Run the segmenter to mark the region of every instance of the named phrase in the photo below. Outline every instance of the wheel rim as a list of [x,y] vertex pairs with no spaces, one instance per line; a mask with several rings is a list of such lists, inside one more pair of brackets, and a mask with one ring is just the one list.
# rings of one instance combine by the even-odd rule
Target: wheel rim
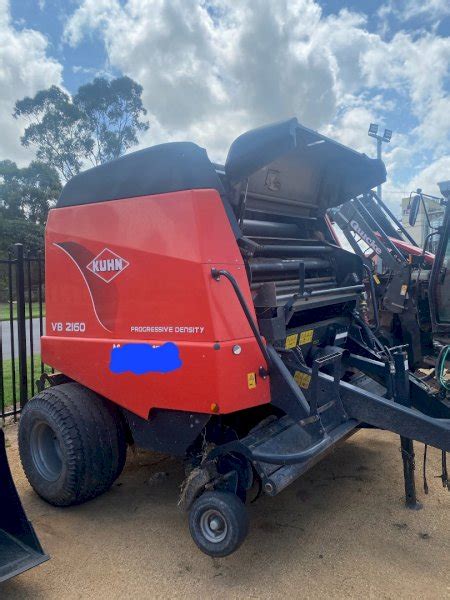
[[219,511],[212,509],[208,509],[201,515],[200,522],[200,528],[203,535],[209,542],[218,543],[224,540],[227,534],[228,528],[226,521],[223,516]]
[[30,444],[31,455],[36,468],[42,477],[49,481],[56,481],[60,476],[62,469],[62,453],[59,441],[53,429],[45,422],[42,421],[35,424],[31,431]]

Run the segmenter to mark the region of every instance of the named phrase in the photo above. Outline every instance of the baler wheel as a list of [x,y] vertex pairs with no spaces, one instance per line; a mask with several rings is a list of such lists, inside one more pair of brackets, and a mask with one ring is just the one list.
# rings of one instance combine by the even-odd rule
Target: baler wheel
[[189,515],[189,525],[191,536],[201,551],[212,557],[223,557],[232,553],[240,547],[248,532],[249,523],[247,510],[242,501],[235,494],[228,492],[213,491],[204,493],[193,502]]
[[113,406],[92,391],[74,382],[70,382],[45,389],[29,401],[23,409],[19,425],[19,452],[24,471],[31,485],[38,494],[48,502],[57,506],[67,506],[82,503],[95,497],[108,490],[123,469],[126,457],[126,443],[125,432],[118,412]]

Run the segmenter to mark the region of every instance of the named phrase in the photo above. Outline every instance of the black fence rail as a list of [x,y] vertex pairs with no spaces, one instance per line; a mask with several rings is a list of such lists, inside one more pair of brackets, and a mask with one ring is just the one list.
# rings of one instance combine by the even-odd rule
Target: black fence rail
[[23,244],[15,244],[13,250],[5,257],[0,257],[0,419],[4,420],[8,417],[16,418],[30,396],[36,392],[36,381],[44,371],[48,370],[42,362],[40,354],[40,338],[44,333],[45,323],[44,257],[40,255],[32,255],[24,249]]

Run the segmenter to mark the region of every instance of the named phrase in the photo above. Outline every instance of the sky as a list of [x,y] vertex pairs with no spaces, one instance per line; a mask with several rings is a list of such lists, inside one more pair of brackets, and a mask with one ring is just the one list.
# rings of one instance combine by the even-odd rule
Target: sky
[[366,135],[371,121],[393,130],[392,142],[383,148],[388,174],[383,197],[398,211],[401,197],[418,187],[429,193],[439,193],[435,182],[450,178],[450,0],[0,0],[0,159],[8,158],[25,166],[33,157],[33,150],[19,144],[25,123],[11,117],[15,101],[56,83],[70,93],[96,76],[114,77],[124,73],[141,84],[150,127],[140,139],[140,147],[171,140],[191,140],[205,147],[212,160],[223,161],[231,141],[247,129],[294,116],[302,123],[367,154],[375,155],[375,142]]

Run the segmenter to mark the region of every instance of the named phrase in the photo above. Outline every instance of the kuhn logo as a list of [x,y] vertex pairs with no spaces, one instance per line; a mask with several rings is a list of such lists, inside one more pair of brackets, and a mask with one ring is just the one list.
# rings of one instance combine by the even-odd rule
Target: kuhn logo
[[376,252],[376,254],[381,255],[383,250],[377,245],[376,241],[367,235],[361,228],[357,221],[353,220],[350,223],[350,225],[359,236],[363,239],[366,244]]
[[130,263],[112,251],[105,247],[87,266],[87,269],[107,283],[111,282],[118,275],[129,266]]

